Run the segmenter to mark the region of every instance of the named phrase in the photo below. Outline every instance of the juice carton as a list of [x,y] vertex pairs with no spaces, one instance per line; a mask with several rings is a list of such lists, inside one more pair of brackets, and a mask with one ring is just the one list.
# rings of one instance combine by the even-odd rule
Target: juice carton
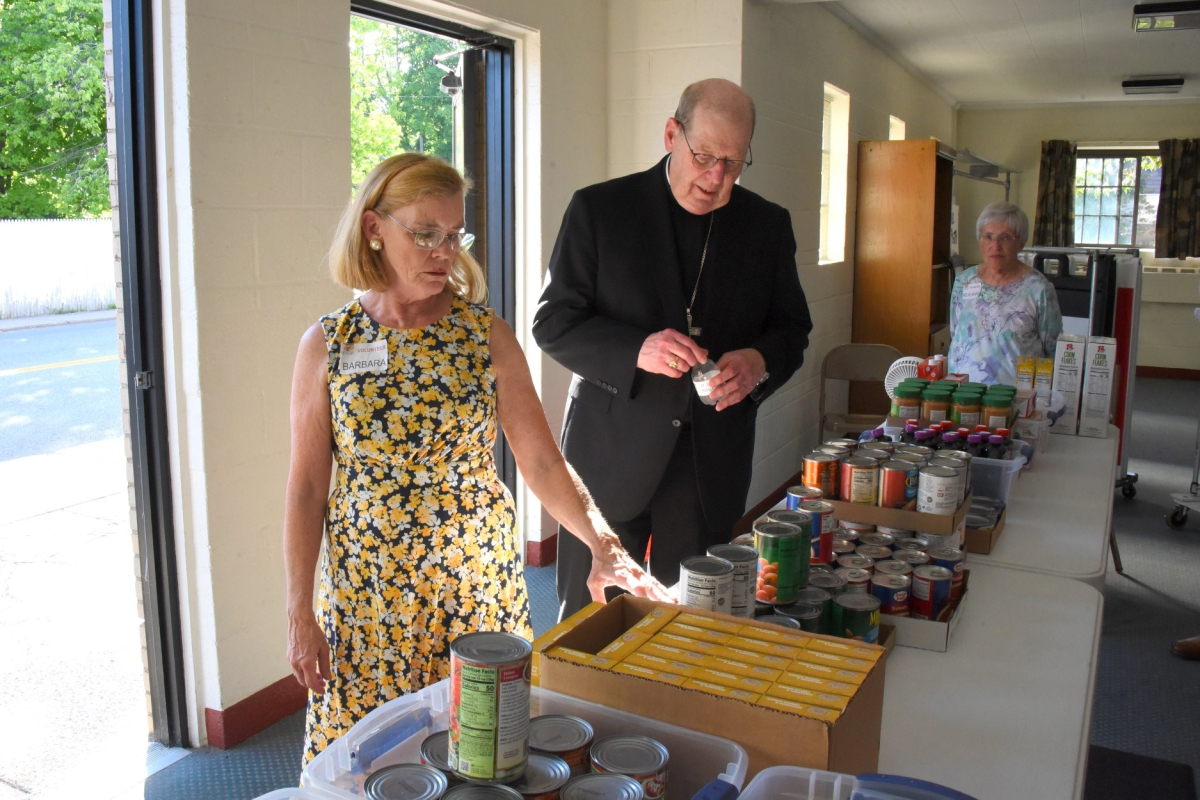
[[1017,356],[1017,370],[1016,387],[1020,390],[1033,390],[1036,371],[1035,357],[1031,356],[1022,356]]
[[1036,358],[1036,374],[1034,387],[1038,396],[1049,397],[1052,387],[1052,382],[1054,367],[1054,358]]
[[1086,349],[1086,340],[1083,336],[1064,333],[1059,338],[1057,342],[1052,385],[1053,390],[1061,392],[1066,399],[1066,411],[1049,430],[1053,433],[1058,434],[1076,435],[1078,426],[1079,402]]
[[1093,336],[1088,339],[1086,350],[1086,368],[1083,383],[1078,435],[1098,438],[1107,438],[1112,396],[1113,373],[1116,365],[1117,343],[1114,338]]

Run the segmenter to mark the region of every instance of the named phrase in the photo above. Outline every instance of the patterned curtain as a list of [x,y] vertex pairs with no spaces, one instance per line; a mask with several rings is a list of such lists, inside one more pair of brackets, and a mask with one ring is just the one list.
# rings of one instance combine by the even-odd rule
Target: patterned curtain
[[1161,258],[1200,257],[1200,139],[1174,140],[1159,141],[1162,164],[1162,179],[1156,225],[1155,256]]
[[1074,220],[1076,161],[1076,146],[1073,142],[1062,140],[1042,141],[1037,201],[1031,244],[1038,246],[1074,247]]

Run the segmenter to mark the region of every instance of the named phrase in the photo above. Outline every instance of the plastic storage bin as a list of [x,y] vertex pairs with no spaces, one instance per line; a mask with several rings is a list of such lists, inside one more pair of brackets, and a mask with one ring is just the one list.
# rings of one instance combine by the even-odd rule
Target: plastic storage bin
[[334,796],[328,792],[317,789],[309,788],[288,788],[286,789],[276,790],[260,796],[254,800],[335,800]]
[[971,460],[971,490],[976,497],[987,497],[996,499],[1007,504],[1017,475],[1032,454],[1033,446],[1028,442],[1014,439],[1014,444],[1020,447],[1021,453],[1014,458],[1001,460],[976,457]]
[[914,779],[892,776],[865,775],[858,777],[843,774],[790,766],[778,766],[764,769],[755,776],[737,800],[975,800],[969,796],[948,788]]
[[[363,785],[370,772],[391,764],[420,762],[420,744],[431,734],[448,728],[449,682],[444,680],[420,691],[389,702],[369,713],[344,735],[311,761],[302,773],[301,784],[342,799],[363,797]],[[671,797],[691,798],[716,777],[741,788],[747,772],[748,756],[741,746],[728,740],[613,709],[536,687],[532,688],[531,715],[568,714],[586,719],[593,727],[596,739],[616,733],[634,733],[649,736],[669,749],[668,780]]]

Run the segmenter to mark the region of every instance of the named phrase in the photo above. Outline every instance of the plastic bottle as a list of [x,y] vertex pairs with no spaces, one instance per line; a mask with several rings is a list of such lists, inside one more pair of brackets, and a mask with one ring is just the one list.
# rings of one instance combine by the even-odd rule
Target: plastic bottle
[[970,434],[967,438],[968,445],[967,448],[967,452],[974,457],[979,457],[981,454],[981,436],[978,434]]
[[1004,445],[1004,437],[994,434],[989,436],[988,458],[1000,460],[1005,458],[1007,451]]
[[711,389],[708,382],[720,374],[720,369],[710,359],[692,368],[691,375],[696,391],[703,403],[711,406],[718,402],[710,397]]
[[944,432],[941,436],[942,443],[941,450],[960,450],[959,441],[959,435],[955,432]]
[[885,429],[882,427],[874,429],[872,439],[876,442],[891,442],[891,438],[885,433]]

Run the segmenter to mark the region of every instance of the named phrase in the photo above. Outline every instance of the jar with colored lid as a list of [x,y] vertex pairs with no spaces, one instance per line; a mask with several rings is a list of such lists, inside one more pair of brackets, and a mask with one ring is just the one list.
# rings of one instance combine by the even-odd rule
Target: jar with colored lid
[[896,396],[893,402],[893,415],[903,419],[916,419],[921,416],[922,406],[922,391],[919,387],[902,385],[893,390]]
[[983,397],[982,418],[982,424],[986,424],[991,429],[1007,427],[1012,408],[1012,398],[989,393]]
[[931,387],[923,392],[922,397],[921,416],[931,422],[940,422],[949,418],[951,404],[951,393],[946,390],[937,389]]
[[982,394],[960,389],[952,395],[952,403],[951,419],[959,426],[970,428],[980,423],[982,407]]

